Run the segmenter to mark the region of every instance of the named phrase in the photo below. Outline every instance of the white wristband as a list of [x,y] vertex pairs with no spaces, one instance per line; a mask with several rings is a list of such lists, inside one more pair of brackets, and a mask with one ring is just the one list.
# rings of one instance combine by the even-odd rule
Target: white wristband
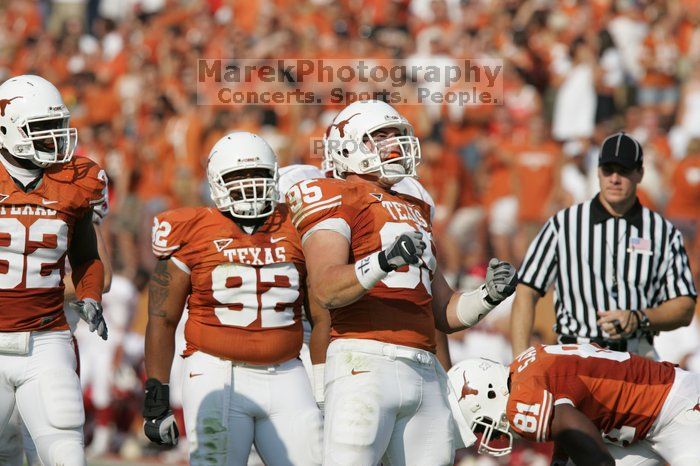
[[483,285],[471,292],[461,294],[458,301],[456,309],[456,315],[462,324],[469,328],[475,325],[492,310],[495,306],[488,303],[484,298],[484,293],[486,293],[485,286]]
[[325,364],[324,363],[320,364],[315,364],[312,366],[313,374],[313,394],[314,398],[317,403],[323,403],[325,398],[324,394],[325,386],[324,375],[325,377]]
[[382,270],[379,264],[379,256],[380,252],[376,252],[360,260],[355,263],[355,273],[360,284],[367,290],[369,290],[375,286],[377,282],[385,278],[389,273]]

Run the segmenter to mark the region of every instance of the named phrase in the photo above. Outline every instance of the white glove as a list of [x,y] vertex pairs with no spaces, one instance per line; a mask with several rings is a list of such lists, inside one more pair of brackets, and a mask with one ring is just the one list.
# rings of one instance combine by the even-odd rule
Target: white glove
[[100,303],[91,298],[86,298],[83,300],[77,301],[70,303],[71,307],[79,314],[82,319],[88,323],[90,332],[96,332],[103,340],[107,340],[108,336],[108,331],[106,323],[103,317],[103,310]]

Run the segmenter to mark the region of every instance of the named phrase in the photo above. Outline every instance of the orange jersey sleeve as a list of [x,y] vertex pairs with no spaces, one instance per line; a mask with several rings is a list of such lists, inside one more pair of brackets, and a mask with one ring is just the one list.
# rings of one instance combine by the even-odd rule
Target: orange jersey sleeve
[[430,246],[423,254],[420,264],[401,267],[379,282],[355,303],[331,310],[331,337],[370,339],[434,351],[434,319],[432,311],[431,279],[435,268],[434,247],[430,222],[430,206],[421,200],[391,191],[363,181],[348,181],[329,179],[303,181],[290,189],[286,199],[293,213],[292,219],[303,240],[318,229],[333,230],[345,236],[349,243],[349,265],[390,246],[399,234],[413,230],[420,231]]
[[152,241],[151,243],[152,251],[158,259],[168,259],[175,256],[179,262],[189,267],[187,255],[181,252],[191,239],[192,229],[201,213],[200,209],[192,208],[181,208],[164,212],[154,217],[152,232]]
[[[645,438],[659,414],[675,378],[675,373],[673,364],[652,361],[629,353],[612,351],[593,345],[554,345],[531,348],[516,359],[511,366],[511,396],[508,403],[508,417],[515,431],[533,440],[544,441],[549,439],[549,426],[554,408],[546,408],[551,404],[567,403],[574,406],[591,420],[605,435],[608,440],[618,442],[623,445]],[[529,432],[535,422],[537,426],[533,432]]]
[[292,212],[292,222],[303,238],[324,221],[326,226],[333,225],[334,230],[346,230],[345,235],[349,238],[349,227],[352,223],[355,212],[350,202],[352,195],[347,189],[347,183],[342,180],[322,178],[318,179],[304,180],[292,186],[288,191],[286,197],[286,202]]
[[79,212],[79,216],[83,216],[105,202],[106,188],[106,175],[104,171],[97,163],[86,157],[76,156],[67,164],[49,167],[44,175],[52,181],[51,195],[64,200],[63,204],[67,205]]
[[[539,371],[540,367],[532,367],[529,376],[525,381],[511,373],[511,391],[507,406],[507,415],[513,430],[522,437],[537,442],[544,442],[550,440],[550,428],[553,417],[554,405],[554,398],[548,387],[545,372]],[[526,351],[516,362],[525,356],[531,355]]]

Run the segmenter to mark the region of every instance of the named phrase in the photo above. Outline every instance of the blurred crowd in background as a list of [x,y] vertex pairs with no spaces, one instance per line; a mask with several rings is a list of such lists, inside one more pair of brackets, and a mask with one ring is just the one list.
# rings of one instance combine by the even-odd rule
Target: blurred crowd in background
[[[93,158],[106,169],[110,184],[110,214],[104,223],[116,276],[114,289],[105,305],[108,320],[112,301],[131,317],[114,319],[120,339],[114,352],[112,386],[110,423],[116,423],[124,405],[113,402],[139,380],[116,370],[127,360],[138,369],[146,317],[143,279],[155,260],[149,250],[153,214],[168,208],[209,203],[204,167],[213,142],[231,130],[255,131],[267,139],[277,152],[281,166],[299,163],[321,164],[321,154],[309,141],[318,140],[341,106],[304,105],[198,106],[196,79],[198,58],[360,58],[452,61],[462,57],[504,59],[504,105],[460,106],[451,104],[397,107],[413,124],[421,141],[423,161],[418,170],[421,182],[436,201],[435,228],[441,266],[454,285],[468,289],[483,280],[487,259],[493,255],[519,265],[527,247],[547,217],[563,207],[586,200],[597,193],[597,150],[604,137],[622,128],[639,140],[644,149],[645,173],[639,194],[642,203],[660,212],[682,230],[697,284],[700,270],[700,3],[692,0],[303,0],[52,0],[0,0],[0,80],[24,73],[39,74],[59,86],[79,133],[79,154]],[[509,363],[508,312],[489,318],[480,331],[454,336],[453,360],[488,352],[492,358]],[[695,326],[680,331],[667,358],[700,369],[700,330]],[[551,312],[540,312],[542,340],[551,342]],[[531,450],[511,458],[511,464],[534,464]]]

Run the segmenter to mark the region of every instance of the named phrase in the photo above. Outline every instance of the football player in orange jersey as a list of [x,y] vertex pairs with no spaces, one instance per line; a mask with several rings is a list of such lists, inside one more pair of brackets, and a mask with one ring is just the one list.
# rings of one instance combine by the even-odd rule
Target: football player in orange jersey
[[[302,322],[304,326],[304,344],[300,355],[311,380],[316,401],[319,407],[323,410],[324,402],[324,375],[327,346],[330,342],[330,316],[328,310],[321,308],[315,300],[311,300],[306,303],[313,322],[313,328],[308,320],[303,317]],[[335,173],[334,165],[329,153],[325,151],[321,170],[317,166],[296,164],[280,167],[279,174],[278,187],[281,201],[285,200],[286,194],[293,185],[301,181],[321,178],[340,177]],[[402,179],[392,186],[392,190],[423,200],[430,208],[431,221],[434,216],[435,204],[432,197],[417,179],[408,177]],[[444,333],[436,331],[436,355],[446,371],[451,367],[451,362],[447,339]]]
[[700,375],[682,370],[667,362],[657,362],[626,352],[615,352],[592,344],[575,345],[533,346],[519,355],[509,368],[485,359],[465,360],[455,365],[449,372],[450,380],[459,398],[461,411],[474,432],[483,432],[478,452],[501,456],[510,453],[513,435],[537,442],[555,440],[555,452],[552,464],[563,465],[570,461],[577,465],[700,465]]
[[[454,293],[437,268],[431,238],[430,209],[422,200],[393,191],[392,186],[401,179],[415,176],[415,169],[420,159],[420,149],[409,122],[388,104],[378,101],[357,101],[341,111],[327,131],[327,147],[331,152],[336,172],[345,179],[305,180],[291,187],[286,198],[292,212],[292,220],[301,236],[309,276],[310,294],[322,307],[331,310],[331,342],[328,348],[325,371],[324,464],[343,465],[375,465],[382,461],[391,464],[452,464],[454,455],[453,418],[448,393],[447,377],[435,358],[435,328],[448,332],[472,326],[514,291],[516,270],[509,264],[493,259],[489,267],[486,284],[471,294]],[[464,442],[471,444],[474,435],[463,428],[459,431]]]
[[278,203],[276,156],[267,143],[257,135],[235,131],[219,140],[209,155],[207,171],[212,198],[217,208],[185,208],[164,212],[155,218],[153,233],[153,250],[159,261],[151,281],[149,292],[149,318],[146,336],[146,368],[148,376],[144,409],[146,435],[156,443],[174,444],[178,435],[169,406],[169,373],[174,351],[174,333],[187,300],[189,316],[185,328],[183,407],[192,464],[246,464],[253,441],[264,463],[271,465],[320,465],[321,415],[314,401],[309,380],[298,357],[302,342],[301,312],[306,274],[301,244],[286,206]]
[[27,75],[9,79],[0,86],[0,236],[5,237],[0,244],[0,366],[0,431],[4,429],[16,403],[25,424],[35,443],[40,458],[46,464],[83,465],[85,461],[82,429],[84,421],[80,384],[76,372],[76,358],[68,325],[63,309],[65,260],[67,256],[73,269],[72,279],[78,301],[74,305],[80,316],[103,338],[108,338],[100,304],[104,272],[92,223],[93,207],[103,200],[104,172],[87,158],[73,156],[77,141],[77,129],[69,127],[69,114],[57,89],[42,77]]
[[[0,435],[0,464],[7,464],[11,466],[24,464],[25,458],[29,466],[41,465],[34,443],[15,406],[14,411],[9,424]],[[109,292],[112,281],[112,271],[109,254],[102,231],[102,223],[109,211],[109,195],[105,171],[100,171],[100,176],[105,182],[101,200],[93,205],[92,221],[96,236],[99,257],[102,263],[104,272],[103,295]],[[63,308],[73,337],[73,342],[78,360],[78,374],[83,385],[86,381],[81,375],[80,369],[86,366],[79,358],[101,357],[102,351],[115,344],[112,335],[107,341],[106,346],[100,346],[104,343],[90,335],[91,339],[86,334],[84,341],[88,344],[94,344],[94,351],[78,351],[78,340],[75,334],[78,329],[78,324],[81,318],[75,307],[69,304]],[[106,445],[110,438],[105,438],[104,415],[109,409],[102,410],[96,408],[96,425],[92,441],[86,452],[86,457],[95,456],[95,449],[99,444]],[[65,287],[64,294],[65,303],[75,300],[75,290],[67,263],[63,282]],[[109,311],[105,315],[109,318]]]

